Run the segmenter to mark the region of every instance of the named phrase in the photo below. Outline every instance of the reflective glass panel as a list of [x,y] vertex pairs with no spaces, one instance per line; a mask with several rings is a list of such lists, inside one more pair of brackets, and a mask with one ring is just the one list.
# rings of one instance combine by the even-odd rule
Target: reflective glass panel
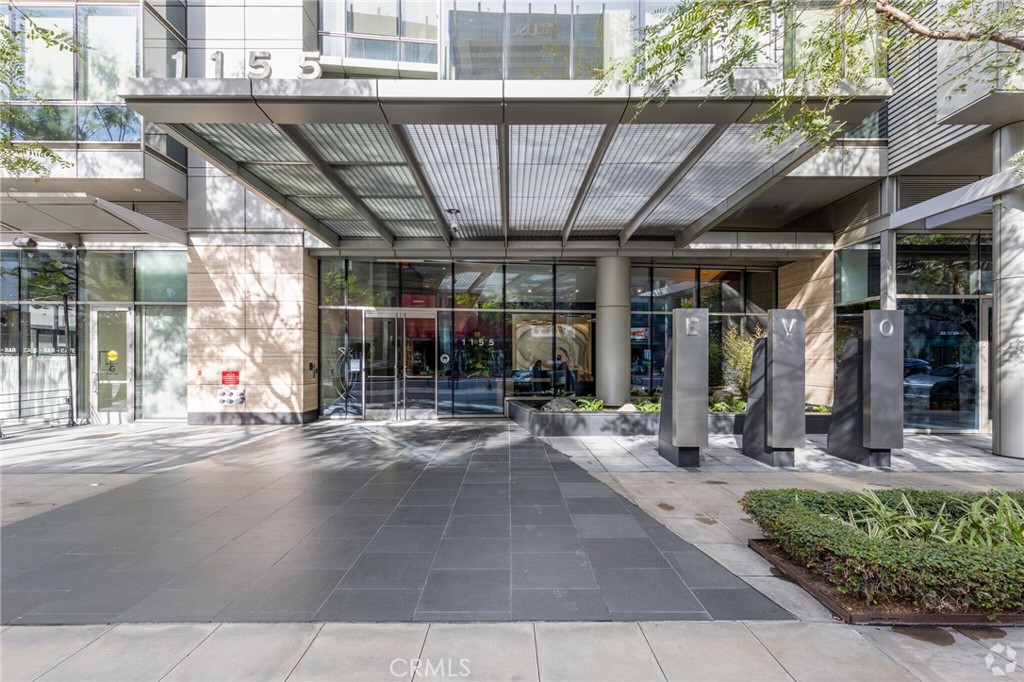
[[596,305],[596,267],[592,265],[579,266],[558,264],[555,269],[556,277],[556,286],[555,309],[593,310]]
[[993,267],[992,252],[992,235],[980,235],[979,240],[977,266],[974,293],[983,294],[991,294],[993,290],[992,287],[992,271]]
[[555,320],[555,355],[551,369],[552,387],[557,395],[594,395],[595,389],[594,381],[595,377],[594,357],[595,341],[594,328],[595,314],[557,314]]
[[180,41],[169,32],[150,12],[146,10],[143,20],[144,24],[143,35],[143,69],[145,77],[173,77],[175,73],[175,63],[172,56],[185,48]]
[[555,350],[555,332],[551,314],[510,314],[509,318],[510,330],[512,391],[513,395],[553,395],[552,373]]
[[17,301],[19,298],[19,256],[17,251],[5,250],[0,252],[0,300],[5,301]]
[[723,271],[700,269],[700,307],[709,309],[710,312],[729,313],[744,313],[744,304],[742,284],[742,272],[736,271]]
[[77,137],[77,109],[73,106],[51,105],[42,105],[38,106],[12,106],[10,110],[12,120],[13,136],[15,140],[49,141],[74,141]]
[[456,262],[455,267],[454,294],[454,308],[501,308],[503,295],[503,266],[499,264],[462,262]]
[[321,259],[320,264],[320,304],[326,306],[340,306],[345,304],[346,278],[346,259]]
[[[25,39],[25,85],[32,98],[38,97],[45,100],[74,100],[74,53],[51,48],[42,40]],[[71,35],[74,33],[74,10],[70,7],[58,8],[21,6],[17,9],[39,27]]]
[[76,297],[77,269],[74,252],[46,251],[23,251],[22,256],[21,287],[21,299],[26,300],[37,300],[60,301],[65,294],[73,302]]
[[506,4],[508,26],[507,33],[508,46],[507,50],[508,60],[506,78],[511,79],[569,79],[570,72],[572,2],[518,2],[509,0]]
[[651,315],[647,314],[631,314],[630,343],[631,354],[630,367],[632,393],[640,392],[647,393],[651,386],[651,348],[652,324]]
[[644,312],[651,310],[651,269],[648,267],[635,267],[631,269],[631,308],[633,311]]
[[187,416],[186,398],[187,388],[187,306],[138,306],[135,321],[137,338],[136,342],[137,364],[135,399],[137,418],[183,418]]
[[653,277],[652,304],[654,311],[667,311],[679,308],[694,308],[697,289],[696,270],[689,269],[653,268]]
[[416,63],[433,64],[437,64],[437,45],[434,43],[425,43],[401,42],[401,61]]
[[185,302],[187,298],[187,253],[183,251],[137,251],[136,256],[136,300],[151,302]]
[[82,141],[101,142],[137,142],[141,140],[142,130],[142,122],[137,113],[124,106],[97,106],[93,107],[80,107],[78,111],[78,139]]
[[389,307],[398,306],[399,284],[399,273],[398,264],[392,263],[377,263],[354,261],[350,261],[347,275],[344,280],[344,284],[347,291],[347,305],[352,306]]
[[431,40],[437,40],[438,36],[438,6],[436,2],[425,0],[401,0],[401,35],[404,37]]
[[635,19],[638,15],[638,2],[601,2],[593,0],[574,1],[573,41],[574,79],[600,79],[602,72],[631,54]]
[[445,376],[439,387],[439,393],[448,391],[455,415],[488,414],[502,414],[504,410],[506,346],[503,314],[499,312],[467,311],[455,311],[448,365],[441,365]]
[[398,59],[398,43],[394,41],[356,38],[348,38],[346,42],[347,48],[346,56],[351,58],[370,59],[393,61]]
[[19,387],[20,375],[19,369],[20,361],[20,310],[17,304],[1,304],[0,309],[0,393],[6,397],[0,404],[0,418],[10,418],[18,416],[18,400],[8,400],[7,396],[15,396],[19,394]]
[[82,47],[80,59],[79,80],[79,99],[87,101],[102,102],[117,100],[118,83],[138,75],[139,55],[139,35],[138,6],[128,5],[115,5],[93,6],[79,5],[79,29],[78,40]]
[[746,311],[753,314],[763,315],[776,306],[776,272],[765,272],[749,271],[745,273]]
[[402,293],[400,306],[411,308],[446,308],[451,307],[452,288],[452,267],[450,263],[406,263],[401,265]]
[[397,0],[348,0],[349,32],[362,34],[386,36],[398,36],[398,5]]
[[975,272],[975,264],[977,257],[977,236],[965,234],[937,234],[907,234],[897,236],[896,264],[897,292],[901,294],[972,294],[972,276]]
[[553,305],[553,274],[551,265],[507,264],[505,286],[507,308],[536,309],[551,309]]
[[[76,378],[73,373],[69,378],[67,356],[70,351],[72,357],[71,366],[76,367],[77,342],[75,310],[72,306],[66,321],[64,305],[46,305],[35,304],[20,307],[20,321],[22,326],[21,407],[23,417],[65,417],[67,413],[63,404],[55,410],[53,398],[54,394],[67,395]],[[37,400],[45,396],[49,400]]]
[[442,25],[447,32],[445,73],[447,78],[458,79],[501,80],[504,72],[503,54],[505,29],[504,6],[502,2],[480,2],[456,0],[442,3]]
[[880,241],[876,240],[870,242],[854,245],[835,252],[835,299],[836,303],[878,296],[880,284]]
[[940,300],[905,299],[897,301],[899,308],[904,311],[904,418],[906,426],[971,429],[977,426],[977,345],[979,330],[979,313],[977,300]]
[[131,301],[133,297],[133,252],[101,252],[91,251],[83,253],[79,270],[80,280],[79,287],[80,299],[84,301]]

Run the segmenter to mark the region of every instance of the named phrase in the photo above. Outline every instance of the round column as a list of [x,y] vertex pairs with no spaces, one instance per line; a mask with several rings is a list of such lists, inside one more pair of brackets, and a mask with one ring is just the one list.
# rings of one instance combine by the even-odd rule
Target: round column
[[630,270],[631,262],[628,257],[615,256],[597,258],[596,325],[596,350],[595,354],[596,396],[608,406],[616,407],[628,403],[630,396]]
[[[992,389],[993,452],[1004,456],[1024,458],[1024,188],[1018,188],[999,196],[993,211],[993,288]],[[1010,158],[1024,149],[1024,122],[1017,122],[993,132],[993,171],[998,173],[1007,169]]]

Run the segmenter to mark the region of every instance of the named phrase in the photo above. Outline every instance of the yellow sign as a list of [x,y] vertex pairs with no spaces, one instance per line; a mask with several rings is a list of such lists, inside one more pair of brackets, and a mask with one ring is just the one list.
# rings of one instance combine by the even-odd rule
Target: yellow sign
[[109,350],[106,355],[106,358],[109,363],[114,363],[118,360],[119,356],[116,350]]

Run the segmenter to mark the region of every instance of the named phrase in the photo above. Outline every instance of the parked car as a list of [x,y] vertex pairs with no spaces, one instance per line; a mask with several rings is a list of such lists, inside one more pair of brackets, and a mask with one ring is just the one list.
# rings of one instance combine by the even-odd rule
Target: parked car
[[950,364],[942,366],[928,374],[915,374],[905,377],[904,388],[905,408],[913,410],[941,410],[958,411],[962,409],[972,409],[976,400],[977,383],[976,378],[976,364]]
[[929,374],[932,372],[932,368],[931,364],[924,360],[912,358],[904,358],[904,377],[919,374]]

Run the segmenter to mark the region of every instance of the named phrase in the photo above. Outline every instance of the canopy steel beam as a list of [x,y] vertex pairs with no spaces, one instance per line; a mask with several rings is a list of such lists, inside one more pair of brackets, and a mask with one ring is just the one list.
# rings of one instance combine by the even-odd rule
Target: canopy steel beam
[[164,123],[160,126],[170,135],[189,148],[199,154],[207,161],[227,175],[235,177],[249,189],[269,203],[274,205],[319,239],[334,247],[340,243],[340,236],[306,211],[287,199],[287,197],[271,187],[264,181],[213,147],[210,143],[183,124]]
[[595,150],[582,183],[562,229],[561,240],[563,246],[567,243],[581,209],[586,199],[617,129],[617,124],[607,124],[605,128]]
[[277,125],[284,136],[319,170],[323,177],[339,194],[343,198],[352,205],[360,215],[389,246],[393,246],[396,237],[344,181],[339,177],[330,164],[303,136],[296,125]]
[[501,214],[503,243],[507,247],[509,242],[510,224],[510,174],[509,125],[503,123],[498,126],[499,178],[501,197]]
[[680,249],[708,231],[742,205],[775,185],[793,170],[801,165],[817,151],[817,146],[804,143],[789,153],[703,215],[700,219],[691,224],[678,233],[675,240],[675,247]]
[[403,155],[407,165],[414,177],[421,193],[429,205],[439,232],[446,244],[450,246],[453,236],[450,226],[436,201],[426,177],[419,163],[404,127],[400,125],[390,125],[389,128],[392,139]]
[[651,197],[631,219],[621,231],[619,237],[619,246],[624,246],[661,202],[668,196],[683,178],[703,157],[711,147],[729,128],[729,123],[718,123],[703,137],[674,171],[662,184]]

